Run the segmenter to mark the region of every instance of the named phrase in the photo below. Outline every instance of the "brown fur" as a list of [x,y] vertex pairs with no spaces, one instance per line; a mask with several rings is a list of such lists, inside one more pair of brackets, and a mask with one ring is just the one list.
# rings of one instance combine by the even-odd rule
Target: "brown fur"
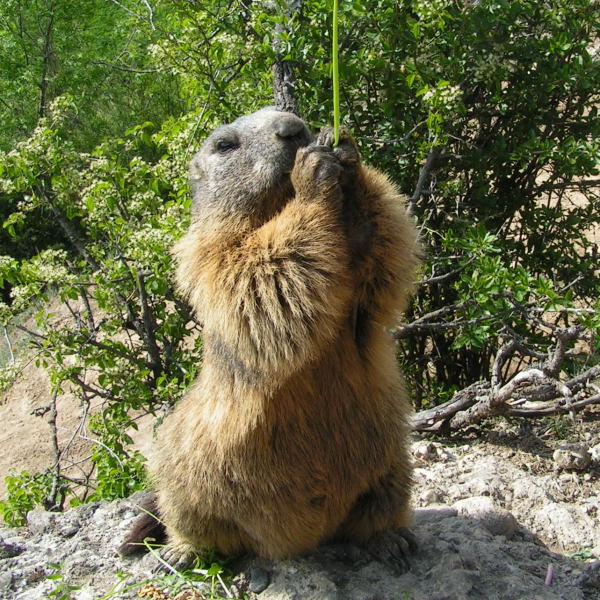
[[[193,225],[174,250],[178,262],[177,281],[204,325],[204,357],[199,379],[159,430],[157,450],[151,462],[151,474],[158,493],[160,515],[168,530],[170,559],[211,547],[228,554],[251,551],[268,558],[288,557],[310,551],[329,539],[346,539],[363,543],[379,532],[408,525],[411,466],[407,448],[407,418],[409,407],[395,360],[394,344],[385,329],[395,324],[398,311],[404,308],[417,262],[416,232],[400,196],[385,175],[360,163],[353,141],[346,136],[337,150],[313,144],[303,123],[287,113],[264,109],[213,133],[192,164],[195,202]],[[330,136],[325,132],[319,141],[329,143]]]

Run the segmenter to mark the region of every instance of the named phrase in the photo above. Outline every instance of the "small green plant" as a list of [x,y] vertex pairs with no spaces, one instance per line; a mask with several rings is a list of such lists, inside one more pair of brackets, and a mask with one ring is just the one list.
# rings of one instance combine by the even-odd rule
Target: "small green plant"
[[560,415],[549,417],[544,424],[546,429],[552,436],[558,440],[571,440],[574,434],[573,427],[573,423],[568,416]]
[[567,555],[572,559],[584,561],[590,561],[595,560],[598,558],[595,553],[588,549],[584,549]]
[[72,596],[72,592],[79,590],[80,586],[74,586],[63,580],[63,575],[61,571],[62,566],[57,563],[50,563],[47,565],[55,571],[46,577],[49,580],[56,581],[57,585],[52,591],[48,592],[48,597],[57,600],[71,600]]
[[26,516],[28,512],[38,505],[42,504],[44,500],[49,496],[52,485],[51,477],[48,473],[34,474],[33,475],[26,471],[22,471],[18,474],[13,470],[10,475],[5,478],[7,490],[7,500],[0,500],[0,516],[8,526],[22,526],[26,524]]
[[3,392],[12,386],[18,374],[19,370],[16,364],[9,364],[0,368],[0,392]]
[[[129,576],[124,573],[117,573],[118,581],[113,588],[98,600],[111,600],[133,590],[137,590],[137,595],[141,598],[174,598],[179,594],[188,590],[198,592],[207,600],[223,600],[235,598],[228,586],[231,575],[227,573],[222,559],[210,552],[196,559],[192,567],[183,571],[179,571],[169,566],[171,572],[166,575],[145,580],[123,588],[121,583]],[[148,545],[148,549],[161,561],[157,553],[157,546]],[[236,600],[247,600],[246,596]]]

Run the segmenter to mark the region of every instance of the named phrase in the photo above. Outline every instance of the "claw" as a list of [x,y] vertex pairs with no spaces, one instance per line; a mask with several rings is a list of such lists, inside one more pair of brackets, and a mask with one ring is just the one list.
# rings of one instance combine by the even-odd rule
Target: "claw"
[[171,572],[175,571],[180,572],[189,568],[193,565],[197,555],[189,544],[182,543],[180,544],[168,544],[161,549],[159,553],[160,559],[154,570],[156,572]]
[[327,127],[322,128],[317,137],[316,141],[317,145],[326,146],[332,149],[334,141],[334,131],[332,127],[327,126]]
[[408,528],[400,528],[393,531],[384,532],[376,535],[370,539],[366,546],[367,551],[376,559],[386,564],[399,573],[403,573],[411,569],[410,559],[410,555],[414,553],[419,549],[415,535]]

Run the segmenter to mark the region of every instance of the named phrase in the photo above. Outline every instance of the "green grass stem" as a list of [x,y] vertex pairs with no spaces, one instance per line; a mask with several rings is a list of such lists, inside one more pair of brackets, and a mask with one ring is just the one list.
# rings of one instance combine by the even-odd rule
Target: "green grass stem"
[[338,22],[339,0],[333,0],[333,7],[332,58],[333,92],[334,126],[334,147],[338,146],[340,131],[340,102],[339,79],[338,35]]

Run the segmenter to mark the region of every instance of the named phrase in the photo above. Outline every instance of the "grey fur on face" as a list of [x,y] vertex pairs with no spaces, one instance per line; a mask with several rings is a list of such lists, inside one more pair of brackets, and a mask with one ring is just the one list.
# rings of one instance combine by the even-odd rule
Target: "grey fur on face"
[[[308,145],[314,138],[303,121],[291,113],[280,111],[271,106],[252,114],[240,117],[232,123],[218,128],[205,141],[200,150],[191,161],[190,170],[193,192],[195,219],[216,211],[220,213],[242,215],[256,219],[265,219],[278,210],[293,193],[289,179],[298,148]],[[237,181],[237,186],[232,188],[231,181]]]

